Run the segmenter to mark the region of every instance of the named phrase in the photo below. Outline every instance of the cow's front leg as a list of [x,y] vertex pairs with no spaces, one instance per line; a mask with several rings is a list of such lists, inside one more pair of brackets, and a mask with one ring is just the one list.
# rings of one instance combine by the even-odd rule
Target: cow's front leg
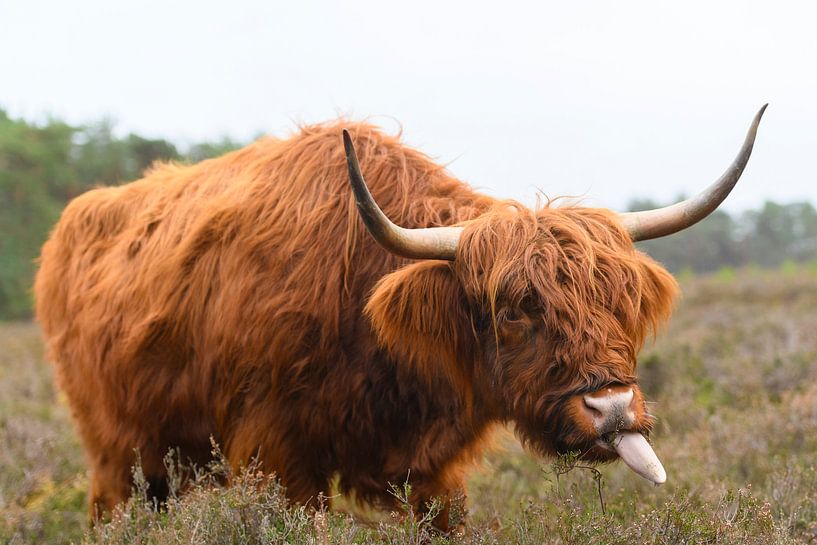
[[411,502],[417,519],[421,520],[432,514],[431,525],[437,530],[447,535],[464,532],[467,515],[465,482],[460,482],[453,486],[444,487],[437,483],[426,483],[421,481],[411,485],[413,486]]

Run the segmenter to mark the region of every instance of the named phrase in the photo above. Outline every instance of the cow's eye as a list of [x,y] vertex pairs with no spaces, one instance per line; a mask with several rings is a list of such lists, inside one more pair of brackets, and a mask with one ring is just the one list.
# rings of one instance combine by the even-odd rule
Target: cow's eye
[[523,309],[517,308],[507,309],[503,314],[502,321],[506,324],[512,327],[528,327],[531,323],[530,316]]
[[521,302],[516,305],[507,307],[504,312],[504,320],[509,323],[519,323],[523,322],[527,324],[531,321],[529,317],[534,314],[534,307],[532,301],[526,297]]

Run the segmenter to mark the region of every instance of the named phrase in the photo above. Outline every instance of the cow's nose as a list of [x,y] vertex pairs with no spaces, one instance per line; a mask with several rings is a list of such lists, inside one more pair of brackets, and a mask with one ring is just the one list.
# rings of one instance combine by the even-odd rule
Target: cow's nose
[[632,388],[611,387],[584,396],[584,404],[592,416],[594,425],[600,436],[607,433],[628,430],[636,423],[636,416],[633,406],[634,393]]

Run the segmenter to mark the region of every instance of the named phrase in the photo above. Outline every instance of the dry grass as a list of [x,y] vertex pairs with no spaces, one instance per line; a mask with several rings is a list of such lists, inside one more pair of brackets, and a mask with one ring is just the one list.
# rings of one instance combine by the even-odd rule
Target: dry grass
[[262,543],[661,543],[817,543],[817,279],[807,270],[784,270],[775,274],[750,271],[683,280],[684,299],[669,329],[641,357],[640,372],[643,389],[654,401],[659,420],[653,440],[670,476],[667,486],[652,487],[618,464],[601,467],[606,514],[602,514],[596,484],[590,471],[575,469],[555,478],[553,464],[534,459],[509,440],[507,450],[491,455],[484,468],[472,475],[469,492],[469,527],[463,536],[436,536],[406,513],[384,514],[368,525],[354,522],[348,515],[330,512],[312,512],[287,506],[278,485],[251,471],[233,477],[235,485],[226,489],[214,485],[214,477],[225,470],[221,464],[199,472],[191,489],[157,512],[139,487],[116,521],[87,530],[84,523],[87,480],[80,449],[64,405],[52,391],[50,369],[43,361],[36,326],[7,323],[0,330],[0,543]]

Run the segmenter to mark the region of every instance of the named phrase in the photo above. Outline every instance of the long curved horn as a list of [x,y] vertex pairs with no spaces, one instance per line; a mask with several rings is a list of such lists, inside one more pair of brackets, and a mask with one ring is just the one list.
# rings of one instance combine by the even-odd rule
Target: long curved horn
[[622,222],[627,229],[633,241],[653,239],[678,232],[698,222],[714,211],[728,195],[739,179],[750,157],[759,123],[768,104],[761,106],[753,121],[740,151],[731,165],[721,177],[698,195],[666,207],[644,211],[625,213],[619,215]]
[[415,259],[430,259],[455,260],[457,247],[463,227],[440,227],[409,229],[403,228],[392,223],[375,202],[363,177],[349,132],[344,128],[343,135],[349,178],[354,194],[358,210],[367,229],[379,244],[391,252],[400,256]]

